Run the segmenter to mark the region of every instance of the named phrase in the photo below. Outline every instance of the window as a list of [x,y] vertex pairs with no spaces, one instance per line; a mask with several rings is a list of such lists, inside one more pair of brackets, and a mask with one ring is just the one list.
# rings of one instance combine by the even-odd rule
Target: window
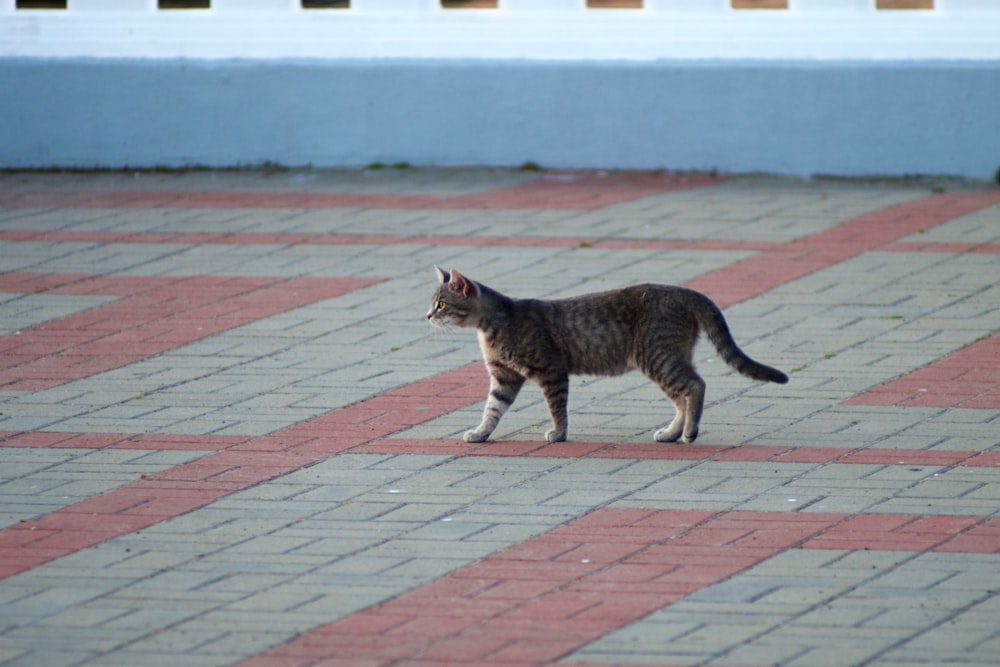
[[498,0],[441,0],[441,6],[445,9],[498,9]]
[[350,0],[301,0],[301,7],[304,9],[350,9]]
[[210,8],[210,0],[158,0],[158,8],[162,10],[187,9],[206,9]]
[[917,9],[930,10],[934,8],[934,0],[876,0],[876,8],[881,10],[910,9]]
[[788,9],[788,0],[731,0],[731,7],[738,10],[757,9],[775,9],[784,10]]
[[67,0],[16,0],[15,9],[67,9]]
[[641,9],[643,5],[643,0],[587,0],[587,8],[592,9]]

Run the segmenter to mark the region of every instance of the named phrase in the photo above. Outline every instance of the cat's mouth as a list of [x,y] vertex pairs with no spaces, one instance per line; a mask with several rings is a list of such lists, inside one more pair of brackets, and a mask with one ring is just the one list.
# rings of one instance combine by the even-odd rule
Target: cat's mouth
[[435,311],[429,312],[426,318],[429,324],[435,329],[444,333],[451,333],[457,330],[461,325],[448,315],[442,315]]
[[440,317],[436,317],[434,311],[432,311],[427,313],[426,318],[430,325],[436,328],[447,330],[451,329],[453,326],[452,322]]

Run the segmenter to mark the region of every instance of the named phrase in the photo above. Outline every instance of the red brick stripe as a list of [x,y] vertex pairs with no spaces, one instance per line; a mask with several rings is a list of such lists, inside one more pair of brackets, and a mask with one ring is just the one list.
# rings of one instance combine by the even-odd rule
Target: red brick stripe
[[[140,434],[34,432],[0,431],[0,447],[19,448],[50,448],[215,451],[227,450],[278,451],[291,448],[293,440],[301,450],[366,454],[569,458],[602,458],[640,460],[712,461],[867,465],[1000,467],[1000,452],[980,452],[969,450],[927,450],[745,445],[735,446],[646,443],[634,444],[580,442],[549,443],[544,441],[492,441],[485,443],[466,443],[460,440],[418,439],[383,437],[367,438],[377,431],[373,423],[392,421],[406,407],[405,387],[394,395],[405,400],[391,410],[377,402],[365,401],[352,408],[311,421],[266,437]],[[455,382],[451,391],[441,391],[440,396],[453,401],[453,409],[465,407],[480,400],[475,392],[485,381],[476,370],[478,363],[466,368],[469,374],[467,383]],[[343,435],[353,435],[343,430],[348,425],[354,425],[354,442],[344,440]],[[424,411],[426,401],[415,401],[416,414]],[[416,385],[437,392],[436,383],[426,384]]]
[[351,453],[382,454],[448,454],[466,456],[499,456],[563,458],[604,458],[613,459],[798,463],[862,465],[957,466],[995,467],[1000,464],[1000,452],[980,452],[969,450],[919,450],[817,447],[797,447],[754,445],[727,446],[704,444],[673,444],[651,443],[628,444],[593,442],[497,441],[482,443],[466,443],[462,441],[394,438],[389,437],[367,442],[351,449]]
[[[553,247],[610,249],[683,250],[772,250],[784,244],[778,242],[725,239],[720,240],[614,239],[591,237],[545,236],[460,236],[438,235],[275,233],[234,232],[230,233],[130,232],[59,230],[3,229],[0,233],[0,242],[130,243],[138,244],[295,245],[305,244],[342,246],[361,245],[425,245],[459,247]],[[883,246],[878,250],[905,253],[1000,254],[1000,244],[992,243],[921,242],[896,241]]]
[[806,541],[802,546],[811,549],[905,551],[919,552],[934,551],[992,554],[1000,553],[1000,520],[963,516],[877,515],[856,515],[845,519],[836,525]]
[[249,323],[325,299],[337,297],[378,281],[353,279],[205,277],[194,278],[79,276],[75,275],[10,273],[0,274],[0,292],[120,296],[116,301],[0,337],[0,390],[38,391],[124,366]]
[[[209,437],[204,441],[217,446],[229,442],[225,450],[150,476],[35,519],[0,530],[0,580],[55,559],[201,507],[232,493],[289,473],[375,438],[380,438],[407,426],[429,421],[470,403],[470,396],[479,395],[484,373],[480,364],[473,364],[375,397],[268,436],[227,441]],[[14,442],[49,441],[51,446],[73,446],[73,440],[87,441],[92,435],[40,434],[14,434]],[[169,435],[123,438],[155,448],[157,438],[174,441]],[[190,435],[184,442],[195,445],[200,439]]]
[[327,245],[342,246],[365,245],[420,245],[470,247],[531,247],[666,250],[769,250],[778,244],[770,242],[729,240],[696,240],[602,239],[590,237],[514,236],[430,236],[387,234],[366,234],[248,233],[188,234],[180,233],[80,231],[56,230],[52,231],[13,230],[0,230],[0,242],[71,242],[94,243],[258,245]]
[[281,192],[116,191],[14,191],[0,192],[0,208],[23,209],[80,208],[257,209],[312,209],[335,208],[471,210],[553,209],[558,210],[593,210],[660,194],[722,183],[722,178],[701,174],[662,174],[621,172],[608,174],[588,173],[543,176],[522,184],[475,194],[452,196]]
[[918,252],[967,254],[1000,254],[1000,243],[969,243],[947,242],[915,242],[902,241],[886,245],[882,250],[897,252]]
[[602,509],[373,607],[319,627],[307,634],[240,663],[241,667],[302,667],[362,664],[372,667],[387,667],[403,659],[407,665],[430,665],[455,660],[467,664],[531,667],[554,663],[590,642],[704,588],[725,580],[789,548],[947,551],[960,544],[971,553],[1000,553],[1000,520],[971,517],[936,517],[881,515],[848,516],[836,514],[628,510]]
[[912,407],[953,407],[1000,410],[1000,332],[972,344],[925,367],[863,393],[845,402],[849,405],[870,405]]
[[993,205],[1000,203],[1000,189],[934,195],[863,215],[830,229],[761,253],[748,259],[689,281],[686,286],[706,293],[722,307],[733,305],[805,276],[835,265],[861,253],[887,247],[902,238]]
[[[736,446],[645,443],[635,444],[576,442],[549,443],[544,441],[490,441],[486,443],[466,443],[460,440],[418,439],[383,437],[363,439],[376,431],[371,424],[361,427],[360,445],[331,440],[330,428],[341,429],[364,418],[374,422],[391,420],[392,411],[366,400],[356,406],[354,415],[331,413],[316,423],[309,421],[273,436],[260,437],[234,436],[0,431],[0,447],[19,448],[47,448],[216,451],[229,449],[258,451],[281,450],[293,438],[313,449],[364,454],[486,456],[502,457],[599,458],[646,460],[712,461],[868,465],[1000,467],[1000,452],[979,452],[971,450],[927,450],[745,445]],[[466,369],[469,373],[468,383],[455,383],[454,397],[454,410],[479,401],[474,391],[481,386],[475,364]],[[421,413],[425,407],[419,400],[415,405]],[[302,437],[303,431],[316,437]]]

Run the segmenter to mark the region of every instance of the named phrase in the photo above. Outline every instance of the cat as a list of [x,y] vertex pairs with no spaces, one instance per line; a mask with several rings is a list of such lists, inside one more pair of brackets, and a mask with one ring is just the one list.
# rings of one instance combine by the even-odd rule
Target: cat
[[544,436],[549,443],[567,439],[567,401],[570,374],[617,375],[637,368],[657,384],[676,407],[676,415],[669,425],[654,432],[656,442],[695,441],[703,409],[705,383],[692,366],[692,352],[700,330],[704,331],[724,361],[741,374],[755,380],[785,384],[789,379],[783,372],[753,360],[736,346],[720,309],[704,294],[678,286],[645,284],[558,300],[514,299],[458,273],[436,267],[438,283],[427,318],[433,326],[475,327],[491,382],[480,425],[464,434],[466,442],[484,442],[491,434],[527,379],[539,383],[551,414],[552,426]]

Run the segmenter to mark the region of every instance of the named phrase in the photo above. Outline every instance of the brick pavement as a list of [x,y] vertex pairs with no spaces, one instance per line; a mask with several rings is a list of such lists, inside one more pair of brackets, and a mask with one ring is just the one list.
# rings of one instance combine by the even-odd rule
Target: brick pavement
[[[560,174],[475,170],[383,170],[379,171],[3,174],[0,183],[0,666],[250,665],[722,665],[994,665],[1000,645],[1000,361],[1000,192],[973,184],[848,183],[670,174]],[[422,318],[434,282],[433,263],[455,267],[512,295],[561,296],[650,280],[695,286],[723,304],[738,342],[753,356],[791,372],[789,385],[755,385],[729,372],[706,346],[696,352],[709,394],[698,444],[652,444],[651,432],[669,418],[667,403],[642,376],[573,379],[569,443],[544,443],[545,408],[538,389],[526,389],[489,443],[467,444],[459,436],[478,419],[486,384],[472,333],[431,331]]]

